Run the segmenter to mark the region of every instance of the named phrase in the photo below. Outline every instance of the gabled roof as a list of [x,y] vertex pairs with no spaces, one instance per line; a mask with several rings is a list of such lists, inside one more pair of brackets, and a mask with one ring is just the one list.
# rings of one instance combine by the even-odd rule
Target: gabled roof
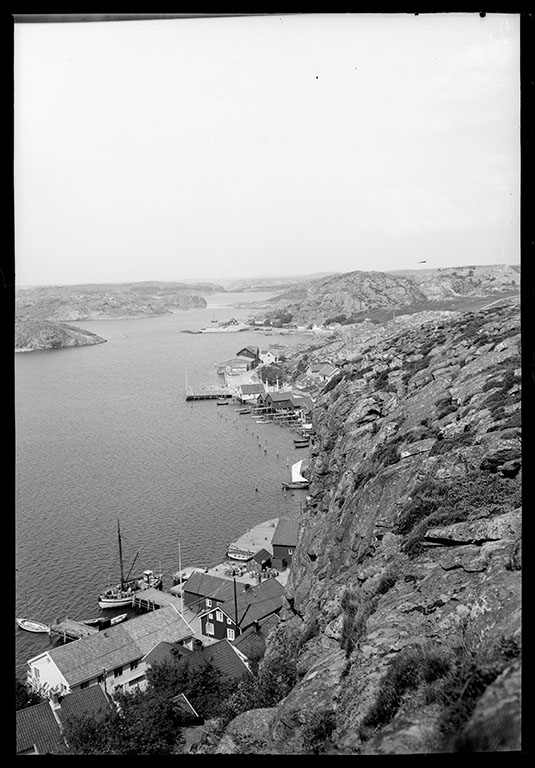
[[218,363],[218,367],[227,366],[245,366],[250,363],[250,359],[248,358],[236,356],[236,357],[231,358]]
[[66,748],[61,734],[61,730],[48,701],[41,703],[16,711],[16,749],[18,754],[35,748],[39,754],[57,754]]
[[291,402],[291,398],[292,396],[291,392],[279,392],[273,391],[275,392],[269,392],[266,396],[266,401],[269,397],[272,402],[289,401]]
[[[243,629],[260,620],[268,615],[277,611],[282,607],[285,592],[284,588],[277,579],[273,578],[261,582],[258,586],[251,587],[237,597],[237,622],[239,627]],[[236,605],[234,600],[230,600],[219,606],[232,620],[236,621]]]
[[262,548],[251,558],[262,565],[270,560],[272,556],[270,552]]
[[210,663],[226,677],[232,680],[237,680],[250,673],[249,669],[235,649],[227,639],[223,640],[205,647],[201,652],[205,660]]
[[257,357],[259,355],[259,351],[258,347],[257,347],[250,345],[243,348],[237,352],[238,357],[244,353],[252,355],[253,357]]
[[93,685],[87,688],[69,693],[60,699],[60,706],[56,712],[63,726],[68,718],[91,714],[94,717],[103,716],[112,710],[112,704],[100,685]]
[[254,383],[252,384],[244,384],[240,385],[239,389],[241,390],[242,394],[265,394],[265,386],[261,383]]
[[318,372],[319,375],[324,376],[330,376],[336,373],[338,370],[337,368],[329,364],[321,368]]
[[228,579],[224,579],[200,572],[194,572],[183,587],[184,594],[200,595],[204,597],[224,601],[234,596],[234,589],[233,582]]
[[160,640],[176,641],[190,638],[194,633],[192,629],[172,605],[170,605],[129,620],[125,622],[59,647],[53,648],[47,652],[67,682],[71,686],[99,676],[105,670],[110,670],[144,656]]
[[299,521],[296,519],[285,517],[280,517],[272,539],[272,546],[285,546],[296,547],[299,528]]
[[274,613],[260,620],[259,622],[250,626],[239,635],[235,639],[232,644],[248,658],[259,653],[263,654],[265,647],[266,638],[279,621],[279,616]]
[[314,403],[310,396],[305,394],[296,394],[292,393],[291,400],[295,407],[303,407],[308,410],[312,410]]
[[144,658],[145,662],[151,666],[168,661],[171,662],[180,660],[184,661],[191,667],[195,669],[205,667],[211,664],[224,675],[233,680],[240,678],[250,671],[228,640],[224,639],[198,651],[194,651],[168,643],[161,643]]

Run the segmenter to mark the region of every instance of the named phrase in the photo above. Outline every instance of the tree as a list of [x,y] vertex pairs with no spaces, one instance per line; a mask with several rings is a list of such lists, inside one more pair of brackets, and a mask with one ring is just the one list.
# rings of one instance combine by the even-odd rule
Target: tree
[[44,699],[40,694],[32,689],[29,685],[17,679],[16,684],[15,696],[16,698],[16,711],[41,703]]

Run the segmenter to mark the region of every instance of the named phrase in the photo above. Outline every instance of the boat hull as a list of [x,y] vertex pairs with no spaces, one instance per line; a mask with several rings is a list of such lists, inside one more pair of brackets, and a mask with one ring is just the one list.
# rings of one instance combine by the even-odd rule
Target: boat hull
[[103,596],[99,596],[98,604],[101,609],[107,609],[131,606],[133,602],[133,595],[122,597],[113,597],[107,598]]
[[17,618],[16,621],[19,627],[24,630],[36,633],[49,633],[49,627],[39,622],[34,621],[23,618]]
[[306,482],[294,482],[282,483],[283,488],[286,489],[305,489],[309,487],[310,483],[308,481]]
[[248,552],[228,549],[227,552],[227,557],[232,560],[238,561],[245,562],[249,560],[254,556],[254,552]]

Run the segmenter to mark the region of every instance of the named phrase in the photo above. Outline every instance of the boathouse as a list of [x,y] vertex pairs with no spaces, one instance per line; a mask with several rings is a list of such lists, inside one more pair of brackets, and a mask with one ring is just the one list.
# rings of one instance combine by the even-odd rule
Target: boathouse
[[27,755],[64,754],[66,745],[63,735],[63,729],[69,717],[89,717],[93,719],[104,716],[115,707],[99,685],[93,687],[68,694],[62,697],[54,696],[41,703],[16,711],[16,755]]
[[260,395],[265,395],[266,391],[264,385],[261,383],[244,383],[239,386],[238,391],[239,399],[244,403],[256,403]]
[[220,640],[225,638],[232,642],[242,632],[270,614],[279,613],[282,607],[285,593],[284,588],[276,578],[270,578],[256,586],[250,586],[246,584],[242,593],[227,601],[200,615],[201,629],[201,634],[206,637]]
[[259,574],[267,570],[271,565],[271,558],[272,556],[270,552],[263,548],[262,547],[246,564],[246,569],[247,571]]
[[272,566],[279,570],[283,570],[291,565],[292,559],[297,542],[299,526],[299,520],[286,517],[280,517],[272,541],[273,554],[272,561]]
[[92,686],[102,685],[106,693],[112,694],[118,691],[128,692],[140,688],[145,676],[145,669],[142,659],[158,642],[164,640],[192,645],[194,631],[172,604],[164,607],[67,644],[47,650],[28,660],[28,684],[34,689],[50,695],[54,693],[62,695]]
[[260,363],[260,352],[258,347],[252,346],[246,346],[240,350],[236,353],[238,357],[242,357],[248,359],[252,362],[252,368],[256,368]]

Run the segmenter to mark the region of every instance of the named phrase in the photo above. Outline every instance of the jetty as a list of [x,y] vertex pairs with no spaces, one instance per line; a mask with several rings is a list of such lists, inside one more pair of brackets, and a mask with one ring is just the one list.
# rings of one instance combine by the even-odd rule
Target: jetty
[[228,399],[232,398],[233,394],[228,388],[205,387],[197,389],[188,388],[186,391],[186,401],[215,400],[223,398]]
[[150,611],[170,605],[173,605],[178,612],[181,613],[181,600],[169,592],[153,588],[135,591],[132,604],[134,608],[140,611]]
[[56,621],[50,625],[50,637],[61,639],[65,642],[82,638],[96,633],[99,631],[98,627],[88,625],[84,623],[66,617],[65,619]]

